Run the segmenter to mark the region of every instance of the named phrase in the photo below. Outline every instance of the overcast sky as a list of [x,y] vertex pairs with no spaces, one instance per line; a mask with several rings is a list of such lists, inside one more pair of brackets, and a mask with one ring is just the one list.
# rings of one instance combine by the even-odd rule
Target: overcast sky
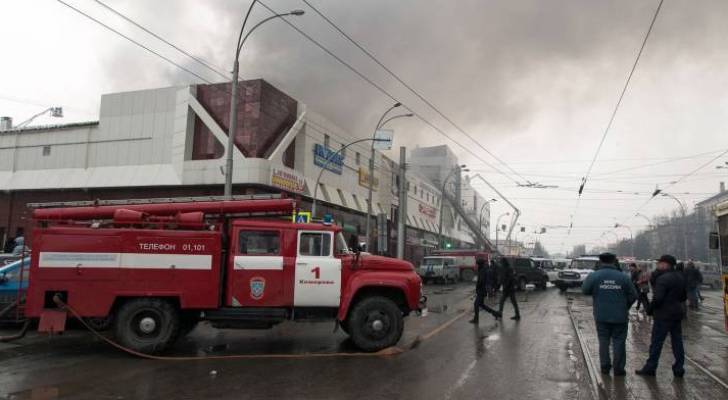
[[[720,180],[728,180],[728,171],[714,168],[728,160],[728,155],[708,163],[728,147],[728,47],[724,44],[728,34],[728,2],[721,0],[666,0],[577,209],[577,189],[597,147],[659,0],[438,0],[359,1],[309,0],[473,137],[528,180],[559,187],[547,189],[518,188],[512,180],[524,180],[516,176],[505,177],[416,119],[397,121],[395,146],[448,144],[472,169],[481,173],[523,210],[522,222],[531,232],[543,225],[569,225],[573,215],[574,230],[554,229],[539,238],[550,252],[565,250],[578,243],[597,244],[602,233],[620,222],[641,230],[647,222],[632,216],[647,200],[657,184],[684,200],[689,206],[717,192]],[[100,94],[198,82],[195,78],[93,23],[54,0],[7,0],[0,2],[2,53],[0,65],[0,114],[13,116],[17,123],[50,105],[64,105],[65,122],[97,119]],[[263,78],[359,137],[366,136],[392,101],[278,20],[268,24],[252,35],[241,59],[241,74],[247,78]],[[237,31],[250,0],[102,0],[175,43],[223,70],[230,70]],[[306,15],[292,21],[467,148],[490,163],[498,163],[375,65],[299,0],[265,0],[275,10],[305,9]],[[213,81],[222,79],[111,14],[92,0],[67,0],[72,4]],[[650,217],[676,211],[676,202],[659,196],[640,210]],[[494,217],[509,210],[501,200],[493,208]],[[707,167],[673,185],[685,174],[706,163]],[[266,18],[268,12],[258,7],[252,19]],[[37,123],[60,122],[44,118]],[[484,196],[495,196],[483,187]],[[617,235],[629,236],[622,228]]]

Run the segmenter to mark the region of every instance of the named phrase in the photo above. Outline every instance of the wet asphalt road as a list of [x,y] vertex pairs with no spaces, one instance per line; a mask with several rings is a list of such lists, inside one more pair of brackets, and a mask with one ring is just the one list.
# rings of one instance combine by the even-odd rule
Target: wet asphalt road
[[[215,356],[239,354],[293,354],[297,357],[188,361],[158,361],[138,359],[124,354],[82,331],[68,332],[61,337],[49,338],[33,335],[13,344],[0,344],[0,399],[320,399],[460,399],[483,398],[514,399],[592,399],[592,388],[580,347],[567,310],[567,297],[552,289],[520,295],[523,321],[510,321],[511,309],[507,303],[505,321],[499,322],[482,313],[479,326],[469,325],[472,284],[454,286],[429,285],[431,314],[424,318],[408,317],[404,336],[398,346],[401,353],[392,355],[316,357],[305,354],[357,353],[342,332],[332,333],[333,323],[282,324],[269,331],[219,331],[200,325],[168,355],[189,356]],[[590,310],[586,301],[578,299],[581,309],[580,323],[587,329]],[[707,399],[726,398],[703,382],[708,394]],[[715,368],[726,374],[724,346],[723,352],[713,356],[724,361]],[[720,345],[706,342],[707,349],[720,350]],[[426,338],[410,350],[417,337]],[[695,332],[695,341],[706,340]]]
[[[709,375],[711,374],[724,383],[728,382],[728,334],[725,330],[723,311],[720,305],[719,292],[705,292],[706,301],[699,311],[689,311],[688,318],[683,324],[683,330],[687,360],[685,364],[686,374],[683,379],[674,379],[670,367],[674,361],[669,338],[664,345],[656,378],[645,378],[637,376],[632,373],[635,369],[641,368],[648,355],[651,331],[651,319],[633,308],[630,314],[630,323],[627,342],[627,377],[621,378],[599,375],[602,397],[612,399],[654,399],[667,400],[698,399],[728,399],[728,389]],[[598,371],[598,346],[591,308],[591,298],[575,295],[569,295],[573,300],[573,313],[578,327],[584,334],[585,341]],[[709,372],[704,372],[701,367]]]

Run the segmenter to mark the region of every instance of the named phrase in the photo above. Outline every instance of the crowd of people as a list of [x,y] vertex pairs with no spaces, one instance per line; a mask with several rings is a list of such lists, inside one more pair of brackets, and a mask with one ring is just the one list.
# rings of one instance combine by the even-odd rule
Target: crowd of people
[[[510,319],[517,321],[521,319],[520,313],[516,296],[516,286],[517,282],[514,270],[506,258],[501,258],[498,262],[492,261],[489,265],[485,259],[478,259],[476,262],[478,270],[477,272],[476,293],[474,304],[474,317],[470,322],[476,324],[479,322],[479,312],[481,309],[489,313],[498,320],[502,319],[505,302],[510,299],[514,312],[514,316]],[[490,307],[485,303],[486,297],[495,297],[499,289],[502,289],[498,311]]]
[[[634,305],[637,311],[652,317],[652,328],[649,355],[642,368],[635,371],[638,376],[655,376],[663,344],[669,334],[671,341],[672,351],[675,359],[672,370],[675,377],[682,378],[685,373],[684,365],[685,357],[682,330],[682,320],[686,318],[688,308],[697,310],[702,300],[699,288],[703,281],[702,275],[693,262],[679,263],[672,255],[663,255],[657,261],[656,269],[652,272],[633,263],[629,264],[629,274],[622,273],[616,254],[604,253],[599,256],[599,262],[595,271],[587,276],[582,286],[582,292],[593,297],[593,312],[597,330],[601,373],[626,376],[626,343],[630,310]],[[517,321],[521,318],[516,297],[516,280],[515,273],[507,258],[501,258],[488,264],[484,259],[477,260],[478,271],[472,323],[478,324],[480,310],[484,310],[498,320],[502,319],[505,302],[510,299],[514,313],[512,319]],[[494,298],[501,288],[498,311],[485,304],[486,297]]]

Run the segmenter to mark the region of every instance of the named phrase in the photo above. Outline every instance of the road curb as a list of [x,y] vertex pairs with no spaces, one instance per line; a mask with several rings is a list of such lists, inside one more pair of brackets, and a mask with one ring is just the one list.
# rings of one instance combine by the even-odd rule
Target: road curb
[[591,356],[573,315],[571,308],[572,300],[567,300],[567,310],[578,340],[587,368],[591,383],[593,399],[598,400],[603,397],[599,394],[604,392],[604,384],[594,365],[594,362]]

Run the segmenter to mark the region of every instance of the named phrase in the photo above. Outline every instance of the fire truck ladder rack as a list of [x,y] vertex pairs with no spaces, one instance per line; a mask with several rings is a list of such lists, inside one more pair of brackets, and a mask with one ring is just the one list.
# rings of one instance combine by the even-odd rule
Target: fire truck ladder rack
[[285,198],[280,194],[257,194],[255,195],[240,195],[230,198],[222,196],[173,197],[167,198],[132,199],[112,200],[75,201],[61,202],[56,202],[28,203],[26,207],[35,209],[44,208],[90,207],[99,206],[119,206],[134,205],[157,204],[184,203],[207,202],[232,201],[261,200],[272,200]]
[[93,221],[112,220],[116,223],[142,223],[146,222],[169,223],[182,223],[188,225],[198,225],[202,223],[205,216],[224,215],[229,217],[236,216],[258,216],[291,215],[295,209],[295,200],[278,195],[249,195],[230,198],[224,197],[190,197],[94,201],[64,202],[33,204],[33,219],[37,221]]

